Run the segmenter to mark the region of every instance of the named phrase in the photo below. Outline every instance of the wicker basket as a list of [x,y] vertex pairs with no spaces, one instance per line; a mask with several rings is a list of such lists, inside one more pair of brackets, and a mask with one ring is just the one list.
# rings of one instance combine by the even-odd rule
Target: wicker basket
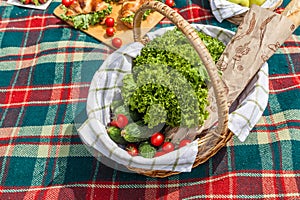
[[[228,21],[234,24],[239,25],[242,21],[246,13],[247,12],[243,13],[242,13],[231,17],[226,19]],[[277,9],[283,2],[283,0],[279,0],[278,2],[271,7],[267,8],[268,10],[273,11]]]
[[[218,71],[208,51],[196,32],[193,25],[189,24],[185,19],[172,9],[164,4],[157,1],[152,1],[144,4],[137,12],[134,19],[134,28],[133,30],[135,43],[121,48],[108,57],[101,66],[103,70],[98,70],[95,74],[89,92],[87,105],[88,119],[81,123],[82,119],[78,124],[79,135],[83,142],[92,155],[108,166],[117,167],[118,170],[124,170],[152,177],[157,177],[161,178],[177,174],[188,168],[188,170],[205,162],[217,153],[232,138],[233,134],[227,127],[232,125],[232,121],[228,123],[229,111],[228,111],[230,96],[231,89],[225,91],[224,82],[228,81],[225,75],[221,81]],[[201,132],[196,141],[192,142],[193,146],[192,151],[188,151],[183,157],[173,156],[182,154],[176,154],[182,150],[185,151],[184,147],[170,153],[170,157],[176,162],[169,164],[170,160],[162,157],[154,158],[155,160],[149,160],[142,157],[132,157],[109,138],[106,129],[106,125],[110,120],[110,111],[108,107],[102,105],[108,105],[119,91],[122,84],[116,85],[110,83],[115,83],[111,78],[115,72],[119,72],[118,67],[121,66],[126,73],[131,71],[131,63],[129,58],[123,55],[128,55],[135,51],[132,55],[133,58],[143,46],[139,43],[147,43],[153,36],[156,37],[156,32],[152,35],[148,34],[149,38],[142,37],[141,25],[143,13],[150,9],[160,13],[172,21],[183,33],[190,42],[203,62],[210,78],[209,97],[212,101],[216,109],[209,109],[213,115],[212,119],[207,120],[209,129]],[[293,20],[287,22],[284,18],[280,21],[281,25],[286,24],[286,27],[272,40],[283,42],[299,24],[299,5],[298,0],[294,0],[286,15]],[[187,157],[192,159],[182,165],[188,164],[186,169],[179,168],[175,169],[181,157],[185,162]],[[162,164],[166,166],[161,167],[159,161],[168,161]],[[250,84],[248,84],[239,89],[246,89]],[[216,126],[209,123],[218,121]],[[154,167],[156,160],[159,165]],[[103,101],[98,101],[100,96]],[[271,49],[270,54],[275,52]],[[246,74],[250,75],[248,69]],[[255,96],[262,96],[255,93]],[[230,77],[232,71],[229,70]],[[115,76],[121,78],[124,76]],[[112,88],[110,91],[106,88]],[[253,71],[253,75],[257,72]],[[236,78],[232,81],[236,82]],[[292,21],[296,24],[291,24]],[[231,38],[229,36],[226,40]],[[258,106],[261,108],[265,106]]]
[[[211,82],[214,92],[216,100],[216,104],[218,108],[218,124],[216,128],[212,130],[202,134],[199,138],[198,147],[198,153],[195,161],[192,167],[195,167],[203,163],[217,153],[221,148],[225,146],[228,140],[230,140],[233,134],[228,128],[228,106],[226,92],[224,89],[222,81],[218,74],[218,70],[213,61],[210,54],[201,40],[198,36],[194,29],[184,18],[172,9],[164,4],[160,2],[156,1],[151,1],[146,3],[139,9],[135,15],[134,22],[134,39],[136,42],[140,42],[144,43],[148,41],[147,39],[142,37],[141,29],[141,25],[143,14],[146,10],[150,9],[159,12],[170,20],[182,31],[191,43],[196,51],[203,62],[210,77]],[[153,170],[155,171],[132,168],[129,169],[136,172],[147,176],[156,177],[165,177],[176,174],[180,172],[157,170]]]

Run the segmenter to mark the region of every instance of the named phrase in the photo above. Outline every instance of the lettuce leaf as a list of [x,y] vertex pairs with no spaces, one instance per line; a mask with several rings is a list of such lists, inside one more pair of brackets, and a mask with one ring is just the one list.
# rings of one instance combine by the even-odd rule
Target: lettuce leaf
[[91,25],[94,25],[100,22],[108,15],[112,13],[112,7],[110,4],[107,9],[99,11],[86,14],[81,14],[73,16],[67,16],[66,14],[68,10],[68,8],[64,6],[62,6],[62,8],[64,12],[65,13],[61,14],[61,18],[65,21],[69,21],[73,23],[75,29],[89,29],[87,28]]
[[[132,14],[132,15],[125,17],[121,18],[121,21],[128,23],[132,23],[134,18],[135,14]],[[143,15],[143,20],[146,20],[149,15],[150,15],[152,11],[150,10],[146,10]]]

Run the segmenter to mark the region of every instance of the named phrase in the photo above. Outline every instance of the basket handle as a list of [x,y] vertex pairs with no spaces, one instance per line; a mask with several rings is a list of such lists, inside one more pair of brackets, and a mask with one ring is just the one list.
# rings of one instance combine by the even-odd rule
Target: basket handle
[[217,133],[224,134],[228,131],[228,111],[227,96],[223,82],[220,77],[217,69],[211,56],[206,47],[202,41],[198,36],[193,27],[179,14],[171,8],[163,3],[156,1],[148,1],[142,5],[135,14],[134,19],[133,32],[134,42],[142,42],[141,26],[142,18],[145,11],[150,9],[158,12],[166,17],[182,31],[188,39],[193,46],[196,51],[203,62],[210,78],[211,82],[214,92],[218,109],[218,124],[216,128]]

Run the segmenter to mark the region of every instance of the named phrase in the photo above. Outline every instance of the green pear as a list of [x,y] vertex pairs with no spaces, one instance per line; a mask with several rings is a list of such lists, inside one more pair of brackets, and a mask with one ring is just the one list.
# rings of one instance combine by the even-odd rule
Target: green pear
[[254,4],[258,5],[259,6],[260,6],[265,3],[266,0],[250,0],[250,6]]
[[[250,6],[250,4],[249,0],[227,0],[230,2],[237,4],[241,6],[248,7]],[[256,0],[254,0],[252,0],[254,1]],[[257,0],[258,1],[260,0]]]

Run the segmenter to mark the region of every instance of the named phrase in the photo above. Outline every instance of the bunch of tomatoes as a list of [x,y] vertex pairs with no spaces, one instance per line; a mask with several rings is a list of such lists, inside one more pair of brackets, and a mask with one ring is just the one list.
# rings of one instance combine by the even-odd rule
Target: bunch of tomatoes
[[[106,34],[109,38],[110,37],[114,36],[115,32],[115,27],[114,29],[115,23],[115,22],[114,18],[110,17],[107,17],[105,20],[105,24],[107,28],[106,29]],[[122,39],[121,39],[117,37],[116,37],[112,39],[112,45],[117,48],[120,48],[122,45]]]
[[[160,149],[160,151],[157,151],[155,155],[155,157],[160,156],[175,150],[175,144],[169,141],[165,140],[165,135],[160,132],[156,132],[150,137],[150,141],[151,145],[152,145]],[[191,140],[189,139],[182,139],[178,145],[178,149],[179,148],[183,147],[191,142]]]
[[[175,150],[175,146],[172,142],[168,141],[165,141],[165,135],[160,132],[155,132],[149,139],[149,144],[159,149],[155,154],[154,157],[158,157]],[[139,155],[139,152],[138,145],[134,143],[131,143],[126,146],[126,150],[131,156],[135,156]],[[180,147],[184,146],[187,144],[191,142],[191,141],[186,139],[185,142],[183,139],[179,146]]]
[[[175,144],[167,140],[165,140],[165,135],[160,132],[155,132],[149,139],[149,143],[157,149],[159,150],[155,153],[154,157],[156,157],[161,156],[165,154],[173,151],[177,148],[179,148],[183,147],[188,144],[192,142],[191,141],[190,139],[182,139],[176,148]],[[135,156],[139,155],[139,152],[138,145],[133,143],[131,143],[126,146],[126,150],[131,156]]]
[[[124,146],[120,146],[123,148],[132,156],[136,156],[140,155],[144,156],[139,152],[139,148],[141,144],[146,144],[149,146],[150,145],[152,149],[155,148],[156,153],[155,151],[154,157],[158,157],[175,150],[176,149],[183,147],[188,144],[191,143],[191,139],[183,139],[177,144],[172,143],[169,139],[165,138],[164,134],[160,132],[156,132],[151,135],[151,136],[147,141],[143,141],[140,145],[137,141],[137,143],[128,143]],[[125,128],[128,124],[128,118],[123,114],[118,114],[117,117],[112,120],[109,124],[110,127],[114,127],[120,129],[121,129]],[[116,141],[116,136],[115,134],[113,140]],[[109,132],[109,136],[112,137],[112,136]]]

